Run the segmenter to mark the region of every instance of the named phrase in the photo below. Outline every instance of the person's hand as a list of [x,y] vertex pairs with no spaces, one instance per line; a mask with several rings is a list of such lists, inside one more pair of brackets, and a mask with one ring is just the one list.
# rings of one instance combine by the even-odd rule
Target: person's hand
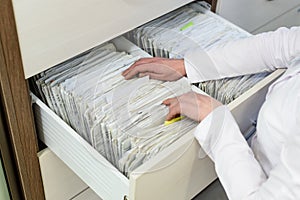
[[179,115],[180,114],[182,114],[196,121],[200,122],[216,108],[222,105],[222,103],[211,97],[193,92],[189,92],[177,97],[164,100],[163,103],[164,104],[169,107],[169,112],[166,118],[166,120],[170,120]]
[[126,80],[130,79],[136,76],[137,75],[140,77],[149,76],[151,80],[152,79],[155,79],[165,81],[173,81],[177,80],[186,75],[186,73],[183,59],[169,59],[156,57],[154,58],[143,58],[134,63],[134,64],[122,73]]

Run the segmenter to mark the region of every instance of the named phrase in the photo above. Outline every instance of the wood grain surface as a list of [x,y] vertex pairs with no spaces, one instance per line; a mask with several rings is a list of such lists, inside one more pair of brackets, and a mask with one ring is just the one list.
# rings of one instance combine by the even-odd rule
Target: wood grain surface
[[34,123],[28,87],[28,85],[24,77],[23,69],[14,17],[12,4],[11,0],[0,0],[0,75],[1,95],[3,104],[3,108],[8,129],[9,138],[13,151],[15,162],[17,166],[19,179],[23,196],[22,199],[31,200],[40,200],[44,199],[43,187],[40,172],[39,164],[37,156],[38,149]]

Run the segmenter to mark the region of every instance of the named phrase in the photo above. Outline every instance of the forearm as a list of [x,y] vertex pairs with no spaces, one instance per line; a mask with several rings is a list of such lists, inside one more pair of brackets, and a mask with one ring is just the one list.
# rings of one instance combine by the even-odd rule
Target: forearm
[[216,109],[206,118],[202,121],[195,132],[195,136],[204,150],[215,163],[216,171],[224,187],[226,192],[230,199],[242,199],[248,196],[259,188],[262,183],[266,180],[266,177],[258,162],[255,158],[245,139],[243,137],[229,110],[224,106],[223,106]]
[[230,112],[224,105],[216,109],[206,118],[200,123],[195,132],[195,136],[203,149],[215,163],[216,171],[221,182],[230,200],[259,200],[272,199],[276,200],[287,199],[298,199],[300,192],[299,188],[300,184],[300,175],[299,170],[300,162],[297,158],[300,153],[300,136],[299,131],[291,134],[289,138],[285,140],[282,151],[279,156],[281,161],[271,170],[269,178],[266,176],[259,163],[255,158],[251,150],[242,135],[233,117]]
[[240,75],[251,74],[260,72],[273,70],[277,68],[281,68],[288,67],[291,60],[300,55],[300,28],[294,28],[290,29],[282,28],[274,32],[270,32],[261,34],[244,39],[228,43],[220,47],[212,49],[206,52],[200,49],[195,49],[188,52],[185,56],[185,64],[187,75],[191,80],[193,82],[199,82],[207,80],[218,79],[226,77],[231,77]]

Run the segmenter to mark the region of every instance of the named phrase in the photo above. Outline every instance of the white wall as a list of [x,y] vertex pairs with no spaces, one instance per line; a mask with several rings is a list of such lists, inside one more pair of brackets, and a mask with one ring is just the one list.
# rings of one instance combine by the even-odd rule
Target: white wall
[[0,200],[8,200],[10,199],[9,194],[7,188],[6,182],[3,169],[1,159],[0,160]]

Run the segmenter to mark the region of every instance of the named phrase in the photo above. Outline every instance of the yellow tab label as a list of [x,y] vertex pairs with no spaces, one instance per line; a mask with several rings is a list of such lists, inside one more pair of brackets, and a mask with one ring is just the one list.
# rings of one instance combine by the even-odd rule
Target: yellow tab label
[[166,121],[165,120],[164,125],[169,125],[181,120],[185,117],[183,116],[179,116],[181,117],[173,118],[172,120]]

